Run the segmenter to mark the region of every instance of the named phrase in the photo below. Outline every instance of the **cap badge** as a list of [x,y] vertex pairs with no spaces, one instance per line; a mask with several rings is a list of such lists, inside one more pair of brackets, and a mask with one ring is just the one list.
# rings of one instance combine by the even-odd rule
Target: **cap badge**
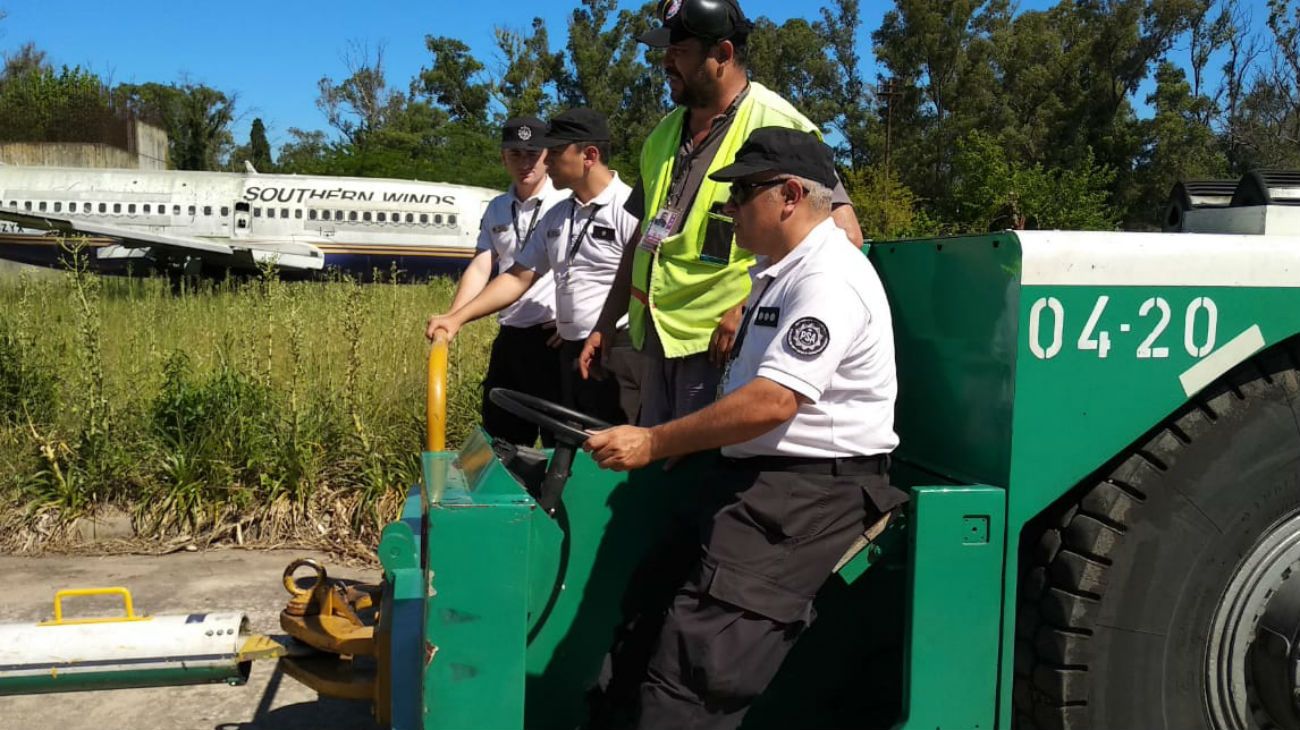
[[793,323],[787,332],[786,343],[796,354],[808,357],[819,355],[825,350],[829,342],[829,331],[825,324],[817,318],[809,317],[804,317]]
[[670,0],[663,14],[663,19],[665,22],[675,17],[680,11],[682,6],[683,0]]
[[531,128],[527,126],[520,126],[517,131],[517,138],[523,141],[528,141],[533,137],[533,132]]

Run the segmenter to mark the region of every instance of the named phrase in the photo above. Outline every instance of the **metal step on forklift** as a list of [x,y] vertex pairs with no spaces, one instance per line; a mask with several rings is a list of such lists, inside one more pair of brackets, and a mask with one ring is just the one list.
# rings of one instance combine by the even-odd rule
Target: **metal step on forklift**
[[[912,501],[884,532],[864,534],[817,597],[817,616],[746,723],[746,728],[1206,730],[1300,729],[1300,510],[1300,173],[1255,172],[1238,181],[1182,183],[1174,190],[1164,233],[1005,231],[976,236],[874,243],[869,252],[892,300],[900,386],[893,481],[911,491]],[[495,402],[557,434],[554,451],[512,448],[476,433],[452,452],[442,443],[447,346],[436,343],[430,356],[429,435],[421,482],[410,489],[400,517],[384,528],[378,551],[384,578],[376,587],[335,583],[320,565],[298,561],[284,575],[292,596],[281,625],[307,651],[278,659],[287,673],[326,695],[369,699],[381,724],[406,730],[579,728],[631,574],[705,454],[665,472],[657,464],[627,475],[601,471],[579,450],[589,419],[515,393],[495,391]],[[111,686],[111,678],[77,680],[79,654],[54,652],[41,635],[54,627],[0,628],[0,694]],[[255,655],[285,654],[250,636],[213,650],[227,668]],[[228,669],[189,679],[238,681]]]

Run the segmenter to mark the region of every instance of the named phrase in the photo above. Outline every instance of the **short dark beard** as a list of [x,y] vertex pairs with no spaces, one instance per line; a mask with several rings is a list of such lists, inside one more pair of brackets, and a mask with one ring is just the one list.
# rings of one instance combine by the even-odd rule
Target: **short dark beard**
[[671,95],[674,103],[687,108],[701,108],[709,106],[716,102],[719,93],[717,85],[710,76],[706,64],[701,64],[691,78],[682,77],[682,88],[680,92]]

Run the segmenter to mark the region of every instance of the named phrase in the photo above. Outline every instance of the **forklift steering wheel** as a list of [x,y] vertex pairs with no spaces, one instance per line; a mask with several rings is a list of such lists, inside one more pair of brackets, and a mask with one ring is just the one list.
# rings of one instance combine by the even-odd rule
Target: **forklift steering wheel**
[[493,403],[509,413],[547,430],[556,436],[557,442],[579,447],[589,436],[587,429],[598,430],[609,429],[611,425],[593,417],[531,395],[503,388],[494,388],[488,395]]
[[513,415],[549,431],[556,437],[556,445],[539,491],[534,496],[538,504],[549,515],[555,518],[563,490],[571,474],[572,465],[578,448],[586,441],[589,435],[585,429],[597,430],[610,428],[610,424],[543,399],[508,389],[496,388],[488,393],[492,402]]

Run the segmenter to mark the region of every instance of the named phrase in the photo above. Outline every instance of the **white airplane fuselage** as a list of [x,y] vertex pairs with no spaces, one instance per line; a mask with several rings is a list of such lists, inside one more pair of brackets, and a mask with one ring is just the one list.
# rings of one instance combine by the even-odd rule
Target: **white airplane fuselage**
[[[100,268],[111,271],[114,263],[140,262],[173,263],[199,259],[210,268],[219,268],[232,250],[251,255],[239,260],[275,260],[288,269],[303,261],[305,271],[336,267],[364,276],[376,269],[386,271],[394,267],[411,274],[447,272],[463,268],[473,255],[482,211],[498,191],[478,187],[390,179],[210,172],[113,170],[0,166],[0,219],[7,215],[24,226],[90,234]],[[32,263],[54,264],[61,254],[51,237],[0,235],[0,257]]]

